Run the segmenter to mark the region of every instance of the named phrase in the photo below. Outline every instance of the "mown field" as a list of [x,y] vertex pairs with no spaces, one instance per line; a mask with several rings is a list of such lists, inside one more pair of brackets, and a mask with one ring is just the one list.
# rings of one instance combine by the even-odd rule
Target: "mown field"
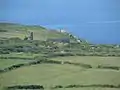
[[[120,70],[103,69],[99,69],[93,68],[87,69],[83,67],[67,64],[53,64],[41,63],[43,64],[39,64],[28,66],[22,67],[8,72],[2,73],[0,73],[0,83],[1,87],[11,86],[20,85],[43,85],[45,88],[45,90],[53,90],[51,87],[53,87],[59,85],[64,86],[64,87],[68,85],[119,85],[120,83]],[[87,57],[79,56],[71,56],[69,57],[61,57],[51,58],[52,60],[59,61],[65,61],[88,64],[92,66],[93,67],[95,67],[100,64],[115,66],[119,66],[120,64],[120,57],[91,57],[85,56]],[[89,86],[91,87],[67,88],[58,88],[54,89],[55,90],[119,90],[120,88],[108,88]],[[9,60],[9,62],[6,62],[11,64],[14,61]],[[3,63],[5,62],[0,62],[2,66],[2,64],[6,66],[7,65]],[[21,61],[22,64],[25,61]]]

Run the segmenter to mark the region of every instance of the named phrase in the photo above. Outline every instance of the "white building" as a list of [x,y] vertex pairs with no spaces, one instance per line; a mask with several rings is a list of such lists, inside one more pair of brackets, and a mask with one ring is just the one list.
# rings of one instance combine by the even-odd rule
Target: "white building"
[[61,34],[62,33],[66,33],[66,31],[62,29],[60,29]]
[[76,41],[79,43],[82,41],[78,40]]

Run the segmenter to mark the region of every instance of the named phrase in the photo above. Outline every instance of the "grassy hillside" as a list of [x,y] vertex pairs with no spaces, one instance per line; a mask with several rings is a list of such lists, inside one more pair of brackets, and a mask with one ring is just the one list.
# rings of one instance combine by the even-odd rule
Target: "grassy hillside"
[[[120,88],[120,45],[98,45],[90,44],[83,40],[79,43],[75,43],[80,39],[76,39],[72,34],[68,33],[62,33],[55,30],[49,30],[43,27],[39,26],[32,25],[32,26],[27,25],[23,25],[11,23],[0,23],[0,90],[25,90],[27,89],[23,86],[27,86],[28,90],[33,90],[29,88],[34,88],[34,90],[35,90],[39,90],[39,89],[35,89],[36,86],[34,85],[41,85],[44,87],[44,90],[119,90]],[[76,41],[76,42],[66,43],[55,43],[50,41],[46,41],[46,39],[57,38],[63,38],[65,37],[70,38],[71,41]],[[24,40],[25,36],[29,37],[31,31],[34,35],[34,40]],[[9,89],[9,87],[13,88]],[[15,38],[12,37],[17,37]]]
[[31,33],[29,32],[33,32],[34,34],[34,40],[46,40],[48,38],[60,38],[69,37],[67,34],[58,32],[59,31],[48,30],[45,28],[41,26],[31,25],[33,26],[27,25],[23,25],[11,23],[0,23],[0,38],[5,38],[18,37],[22,39],[26,36],[27,36]]

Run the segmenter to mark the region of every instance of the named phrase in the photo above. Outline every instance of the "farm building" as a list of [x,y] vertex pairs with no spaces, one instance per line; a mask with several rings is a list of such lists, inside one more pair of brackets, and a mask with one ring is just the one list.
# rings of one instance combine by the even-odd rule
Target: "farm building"
[[62,33],[66,33],[66,31],[62,29],[60,29],[61,34]]

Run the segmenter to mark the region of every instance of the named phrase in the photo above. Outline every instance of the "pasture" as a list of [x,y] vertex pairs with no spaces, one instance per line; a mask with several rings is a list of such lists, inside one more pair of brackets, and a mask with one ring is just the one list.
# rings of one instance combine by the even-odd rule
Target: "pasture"
[[61,61],[67,61],[77,63],[82,63],[92,65],[94,67],[98,66],[99,65],[105,65],[116,66],[120,66],[120,57],[106,57],[92,56],[70,56],[66,57],[61,57],[51,58],[52,60]]
[[2,69],[16,64],[27,63],[32,61],[34,60],[24,60],[18,59],[19,60],[9,59],[5,60],[7,59],[0,59],[0,69]]
[[[76,88],[58,88],[54,89],[50,88],[59,85],[64,86],[64,87],[68,85],[120,85],[120,70],[99,69],[93,68],[87,69],[83,67],[67,64],[53,64],[41,63],[43,64],[39,64],[28,66],[22,67],[11,71],[9,72],[1,73],[0,76],[0,84],[1,88],[8,86],[23,85],[43,85],[45,88],[45,90],[119,90],[120,88],[111,88],[93,87],[95,86],[80,88],[82,87]],[[80,63],[88,64],[92,66],[93,67],[95,67],[100,64],[107,65],[116,66],[120,66],[120,57],[98,57],[92,56],[94,57],[86,56],[87,57],[81,56],[66,56],[68,57],[63,57],[49,58],[56,61],[66,61]],[[8,64],[12,64],[12,61],[10,60],[6,63]],[[0,62],[1,65],[5,65],[4,62]],[[22,64],[25,61],[21,61]],[[19,62],[20,64],[20,61]]]
[[14,65],[18,64],[22,64],[30,62],[35,61],[35,57],[40,56],[38,57],[42,56],[42,54],[38,54],[26,53],[11,53],[9,54],[1,54],[0,57],[0,69],[1,69]]

